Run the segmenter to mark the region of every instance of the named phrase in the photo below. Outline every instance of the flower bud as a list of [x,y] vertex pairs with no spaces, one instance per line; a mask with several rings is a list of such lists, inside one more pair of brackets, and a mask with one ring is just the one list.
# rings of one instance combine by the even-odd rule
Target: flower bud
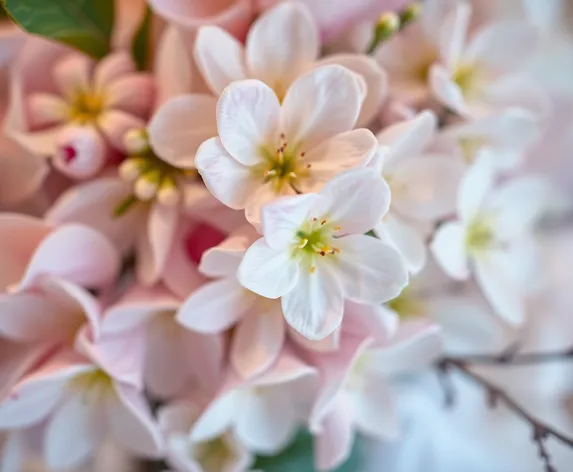
[[155,197],[157,193],[162,176],[161,171],[157,170],[153,170],[144,174],[138,178],[135,184],[134,191],[137,198],[143,201],[148,201]]
[[58,138],[56,153],[53,157],[53,164],[55,168],[68,177],[75,179],[84,179],[92,177],[100,171],[105,163],[107,152],[107,148],[106,143],[95,128],[87,126],[71,126],[64,129]]
[[140,175],[147,172],[150,167],[150,163],[148,159],[141,157],[132,157],[124,160],[119,167],[119,174],[121,178],[129,182],[135,181]]
[[144,129],[132,129],[125,134],[123,139],[125,148],[129,155],[139,154],[148,150],[149,146],[147,131]]

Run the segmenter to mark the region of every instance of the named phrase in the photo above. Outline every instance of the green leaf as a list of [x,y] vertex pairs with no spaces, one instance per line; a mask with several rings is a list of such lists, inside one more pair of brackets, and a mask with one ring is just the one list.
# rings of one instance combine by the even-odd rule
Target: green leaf
[[[265,472],[312,472],[315,470],[314,465],[314,456],[313,439],[311,434],[307,432],[301,432],[287,449],[278,455],[270,457],[259,456],[251,470],[261,470]],[[364,449],[364,445],[358,436],[357,436],[352,453],[348,460],[334,472],[358,472],[363,469]]]
[[132,53],[139,70],[145,70],[148,63],[149,55],[149,38],[152,15],[151,9],[147,7],[143,20],[134,38],[132,45]]
[[96,58],[100,58],[106,55],[110,49],[110,41],[114,20],[114,0],[2,0],[3,6],[11,17],[25,30],[31,33],[55,40],[76,48]]

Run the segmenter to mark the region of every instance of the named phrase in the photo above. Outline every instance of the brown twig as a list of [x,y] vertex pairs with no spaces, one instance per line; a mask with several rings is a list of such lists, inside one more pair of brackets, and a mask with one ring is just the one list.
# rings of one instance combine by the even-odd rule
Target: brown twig
[[552,361],[571,357],[573,355],[569,350],[558,353],[522,354],[514,354],[510,357],[506,355],[496,356],[469,356],[462,358],[444,357],[438,363],[441,383],[445,390],[447,405],[452,405],[455,398],[454,394],[453,385],[450,380],[444,381],[449,377],[449,373],[454,369],[484,388],[488,396],[488,403],[492,408],[502,403],[532,427],[532,439],[537,446],[539,455],[543,462],[546,472],[557,472],[551,462],[550,456],[546,446],[546,441],[549,437],[553,437],[565,445],[573,448],[573,438],[563,434],[544,422],[533,416],[504,391],[481,375],[476,373],[471,369],[473,360],[477,360],[476,364],[502,365],[531,364]]

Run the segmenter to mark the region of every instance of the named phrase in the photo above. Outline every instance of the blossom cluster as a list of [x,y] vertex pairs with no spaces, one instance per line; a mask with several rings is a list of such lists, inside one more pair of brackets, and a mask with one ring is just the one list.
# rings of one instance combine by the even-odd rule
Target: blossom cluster
[[[528,320],[528,302],[546,286],[539,237],[541,223],[568,205],[549,177],[530,172],[527,162],[546,129],[552,105],[548,92],[525,71],[540,35],[527,20],[486,20],[466,1],[428,0],[422,5],[388,1],[378,10],[363,2],[320,1],[234,2],[226,11],[200,16],[198,7],[170,0],[148,0],[157,25],[151,67],[138,71],[128,48],[120,44],[98,61],[79,51],[11,29],[4,39],[3,128],[0,156],[0,412],[1,471],[17,472],[32,455],[52,471],[75,467],[88,461],[108,437],[135,456],[165,461],[174,472],[250,471],[257,456],[274,456],[285,449],[301,429],[313,434],[316,470],[334,470],[350,456],[357,433],[387,442],[402,434],[394,380],[430,368],[450,340],[448,328],[476,309],[490,312],[503,324],[518,331]],[[211,9],[213,2],[187,2]]]

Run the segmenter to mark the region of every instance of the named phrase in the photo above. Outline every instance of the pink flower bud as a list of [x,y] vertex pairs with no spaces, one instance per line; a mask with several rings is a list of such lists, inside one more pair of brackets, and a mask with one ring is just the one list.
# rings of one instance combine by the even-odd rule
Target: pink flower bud
[[76,179],[83,179],[91,177],[98,173],[104,165],[107,151],[105,142],[100,135],[94,128],[90,127],[71,126],[62,131],[61,135],[59,136],[57,150],[53,160],[54,167],[67,176]]

